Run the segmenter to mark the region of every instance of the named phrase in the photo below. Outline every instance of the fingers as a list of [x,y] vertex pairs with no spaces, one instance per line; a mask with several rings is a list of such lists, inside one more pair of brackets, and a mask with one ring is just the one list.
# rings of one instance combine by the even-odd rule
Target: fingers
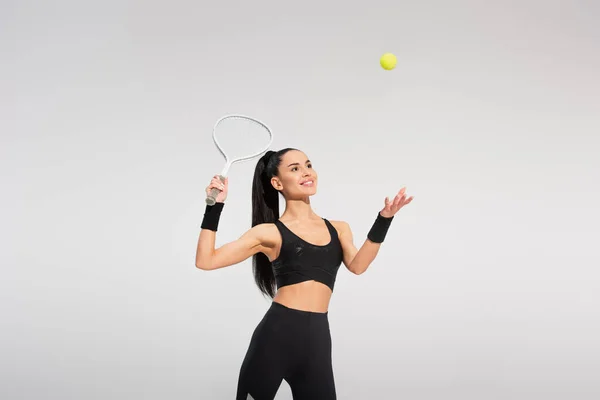
[[388,205],[391,210],[393,210],[397,211],[399,209],[403,206],[410,203],[414,197],[412,196],[408,197],[406,193],[406,187],[402,187],[404,188],[400,189],[396,196],[394,197],[393,201],[386,200],[386,207],[388,207]]
[[221,181],[219,177],[214,177],[211,181],[211,185],[221,190],[225,190],[225,186],[224,182]]
[[209,192],[213,189],[217,189],[220,191],[224,191],[227,186],[228,180],[226,177],[224,182],[220,179],[219,175],[215,175],[211,180],[209,185],[207,186],[206,191]]
[[221,182],[223,182],[224,183],[227,178],[220,175],[215,175],[215,178]]
[[401,189],[395,197],[393,202],[393,206],[396,207],[397,207],[405,201],[406,197],[405,190],[406,189],[405,187]]

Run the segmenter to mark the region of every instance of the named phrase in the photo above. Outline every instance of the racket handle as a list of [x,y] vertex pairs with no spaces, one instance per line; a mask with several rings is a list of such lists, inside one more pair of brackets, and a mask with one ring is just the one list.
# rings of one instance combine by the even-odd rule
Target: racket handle
[[[210,192],[206,199],[206,204],[210,206],[214,205],[216,203],[216,199],[218,195],[221,191],[217,188],[213,188]],[[224,176],[220,175],[219,174],[219,178],[223,183],[225,179]]]

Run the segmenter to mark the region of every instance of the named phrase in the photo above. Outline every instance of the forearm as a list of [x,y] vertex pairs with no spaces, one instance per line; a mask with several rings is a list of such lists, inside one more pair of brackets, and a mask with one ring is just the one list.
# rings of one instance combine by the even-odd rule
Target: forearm
[[381,247],[381,243],[375,243],[367,239],[363,244],[356,254],[352,260],[348,269],[353,273],[357,275],[364,273],[376,257]]
[[212,256],[215,250],[216,232],[206,229],[201,229],[198,241],[197,248],[195,264],[197,268],[206,270],[210,269],[211,261]]
[[197,246],[196,259],[195,263],[197,268],[206,270],[210,269],[212,257],[215,251],[216,233],[220,217],[224,204],[222,203],[217,203],[213,206],[207,206],[205,212],[201,227],[202,228],[200,233]]
[[351,261],[349,269],[355,274],[359,275],[365,272],[370,265],[374,260],[378,253],[384,240],[393,219],[393,217],[384,217],[380,214],[378,214],[376,219],[367,235],[367,239],[363,244]]

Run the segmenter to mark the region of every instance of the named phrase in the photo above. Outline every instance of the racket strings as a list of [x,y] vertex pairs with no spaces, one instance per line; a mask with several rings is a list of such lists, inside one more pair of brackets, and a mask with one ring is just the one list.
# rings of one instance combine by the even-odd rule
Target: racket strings
[[215,143],[224,156],[230,160],[240,160],[254,157],[259,153],[263,152],[270,144],[272,139],[272,134],[268,127],[259,122],[249,118],[236,116],[232,116],[221,120],[214,128],[214,137]]

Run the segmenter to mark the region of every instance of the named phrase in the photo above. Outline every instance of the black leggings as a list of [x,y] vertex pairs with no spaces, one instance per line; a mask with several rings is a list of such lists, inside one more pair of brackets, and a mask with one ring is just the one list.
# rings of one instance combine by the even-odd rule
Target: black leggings
[[239,377],[236,400],[273,400],[284,378],[290,386],[294,400],[336,400],[336,394],[332,367],[331,340],[327,313],[312,312],[293,309],[273,301],[270,307],[254,331],[248,350],[242,364]]

